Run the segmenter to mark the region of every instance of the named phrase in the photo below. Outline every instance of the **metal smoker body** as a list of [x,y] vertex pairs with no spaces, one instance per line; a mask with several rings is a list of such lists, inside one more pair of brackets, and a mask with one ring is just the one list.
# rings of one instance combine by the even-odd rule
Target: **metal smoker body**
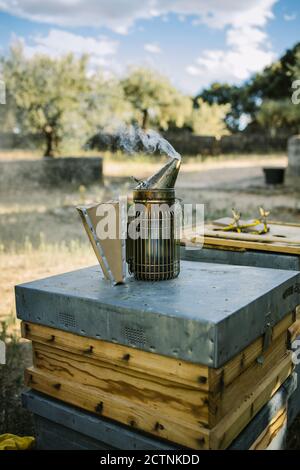
[[134,238],[129,228],[127,244],[127,259],[130,271],[137,280],[153,281],[173,279],[179,275],[180,269],[180,236],[179,225],[180,221],[174,187],[180,166],[180,160],[171,158],[160,170],[145,181],[140,181],[133,192],[134,212],[134,217],[128,221],[130,227],[134,220],[135,234]]

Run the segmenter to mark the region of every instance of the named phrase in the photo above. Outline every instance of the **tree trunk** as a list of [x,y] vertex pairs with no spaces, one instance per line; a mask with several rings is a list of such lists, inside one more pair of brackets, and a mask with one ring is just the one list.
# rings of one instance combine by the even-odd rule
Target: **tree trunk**
[[149,113],[148,115],[148,111],[149,110],[145,109],[144,108],[143,113],[142,128],[143,130],[147,129],[148,121]]
[[46,147],[44,155],[44,157],[54,157],[54,135],[52,131],[51,132],[47,132],[46,130],[45,134],[46,142]]

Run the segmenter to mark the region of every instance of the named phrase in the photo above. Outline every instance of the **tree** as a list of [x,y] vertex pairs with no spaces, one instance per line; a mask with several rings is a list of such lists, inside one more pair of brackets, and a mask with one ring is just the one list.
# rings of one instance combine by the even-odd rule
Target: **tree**
[[69,150],[71,144],[76,148],[83,145],[87,149],[97,145],[100,136],[104,137],[114,132],[116,128],[131,122],[134,112],[131,104],[125,98],[123,89],[117,79],[111,76],[109,77],[104,76],[100,69],[90,77],[88,91],[80,97],[79,106],[73,113],[68,115],[68,120],[65,124],[64,129],[64,139]]
[[238,86],[225,83],[214,82],[211,86],[205,89],[198,95],[194,98],[194,107],[197,108],[197,102],[199,98],[210,104],[229,105],[225,118],[225,122],[229,130],[233,132],[240,130],[240,120],[242,116],[251,114],[256,110],[256,106],[252,99],[248,93],[247,86]]
[[82,102],[82,110],[81,114],[84,118],[85,123],[89,130],[97,131],[102,130],[109,131],[122,124],[131,122],[134,114],[134,110],[131,104],[126,98],[123,88],[118,80],[114,77],[105,77],[100,70],[91,78],[89,90]]
[[[292,83],[294,81],[298,81],[300,80],[300,47],[299,45],[299,49],[296,54],[296,58],[295,62],[290,68]],[[296,84],[298,85],[299,82]],[[294,86],[293,89],[294,91]]]
[[230,110],[230,105],[226,104],[220,105],[216,103],[210,104],[202,100],[204,99],[199,98],[196,103],[197,107],[194,108],[191,114],[190,121],[190,126],[194,133],[198,135],[214,136],[219,138],[223,135],[229,134],[225,121],[226,116]]
[[45,156],[53,156],[58,152],[69,117],[80,111],[81,103],[81,98],[88,90],[88,83],[86,69],[88,57],[84,56],[78,60],[71,54],[58,59],[53,59],[44,55],[37,55],[30,59],[25,58],[20,45],[15,45],[12,49],[9,57],[3,60],[3,72],[7,87],[9,99],[14,101],[18,126],[21,133],[38,133],[43,135],[45,143]]
[[256,119],[259,125],[265,129],[272,137],[276,136],[280,130],[291,135],[300,131],[300,106],[292,103],[290,99],[284,99],[282,100],[265,100],[262,104],[256,115]]
[[[300,43],[298,43],[291,49],[287,50],[283,56],[278,60],[274,62],[269,66],[265,68],[262,72],[255,74],[249,81],[247,85],[248,90],[247,91],[249,95],[255,97],[256,101],[259,99],[261,101],[266,99],[271,100],[280,100],[291,97],[291,85],[293,78],[293,70],[297,67],[298,57],[300,50]],[[258,108],[260,103],[258,101]]]
[[[266,80],[265,87],[260,92],[260,96],[264,98],[260,107],[256,114],[256,119],[259,125],[263,126],[270,134],[274,136],[280,131],[290,134],[295,134],[300,132],[300,105],[294,104],[291,99],[293,91],[292,84],[293,80],[300,80],[300,42],[293,49],[288,51],[281,59],[265,70],[264,80]],[[260,85],[263,85],[262,77],[260,77]]]
[[192,103],[190,98],[181,94],[177,89],[172,86],[168,79],[150,70],[140,68],[132,71],[126,78],[120,82],[124,90],[125,96],[132,105],[135,111],[135,116],[143,129],[147,128],[150,122],[165,131],[172,123],[178,127],[182,127],[190,113],[192,108]]
[[230,103],[230,110],[227,114],[225,120],[228,127],[231,131],[236,131],[240,129],[241,118],[246,115],[250,124],[249,128],[256,128],[258,123],[256,117],[264,100],[268,100],[268,103],[262,113],[267,113],[267,109],[271,109],[269,101],[273,101],[289,99],[291,95],[291,86],[294,74],[297,69],[298,57],[300,49],[300,42],[291,49],[287,50],[284,55],[261,72],[254,75],[246,82],[240,86],[226,84],[217,82],[205,89],[198,95],[194,98],[194,106],[197,107],[196,103],[199,97],[211,104],[213,103],[222,104]]

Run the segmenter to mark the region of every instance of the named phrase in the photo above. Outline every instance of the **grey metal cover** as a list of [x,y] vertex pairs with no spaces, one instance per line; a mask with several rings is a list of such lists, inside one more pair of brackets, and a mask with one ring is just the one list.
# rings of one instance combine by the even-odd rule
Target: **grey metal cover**
[[39,448],[66,449],[116,449],[137,450],[176,449],[177,447],[171,443],[152,437],[110,420],[99,417],[93,414],[62,402],[35,391],[30,390],[22,393],[22,400],[23,406],[35,415],[35,423],[38,445]]
[[274,325],[300,303],[300,276],[298,272],[239,266],[188,262],[184,260],[179,278],[161,282],[150,282],[136,281],[130,278],[126,284],[113,287],[103,278],[99,267],[92,267],[16,286],[16,305],[18,318],[28,321],[58,328],[81,335],[105,340],[214,367],[220,367],[266,331],[267,324]]
[[199,250],[192,249],[188,249],[184,246],[180,246],[180,256],[181,260],[194,261],[200,261],[210,263],[215,263],[237,265],[260,267],[276,269],[295,270],[300,271],[300,256],[291,254],[277,253],[250,250],[248,251],[239,251],[210,248],[203,248]]

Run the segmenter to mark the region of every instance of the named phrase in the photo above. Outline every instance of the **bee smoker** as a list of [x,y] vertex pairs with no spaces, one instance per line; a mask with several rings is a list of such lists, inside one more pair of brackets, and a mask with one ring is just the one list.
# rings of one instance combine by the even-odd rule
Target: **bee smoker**
[[[180,271],[180,244],[179,225],[180,221],[178,207],[176,200],[174,187],[180,166],[180,160],[171,158],[164,167],[145,181],[140,181],[133,193],[133,208],[134,216],[129,218],[127,245],[127,259],[129,270],[137,280],[150,281],[166,280],[176,278]],[[129,229],[134,227],[134,231]]]

